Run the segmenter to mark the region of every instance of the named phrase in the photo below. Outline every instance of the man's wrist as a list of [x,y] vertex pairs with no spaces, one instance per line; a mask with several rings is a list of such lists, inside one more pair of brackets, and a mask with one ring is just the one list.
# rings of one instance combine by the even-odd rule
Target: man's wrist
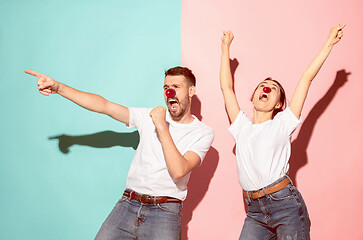
[[55,85],[56,93],[57,93],[61,95],[62,95],[63,91],[64,93],[64,88],[67,86],[59,82],[56,82]]
[[160,132],[160,133],[167,130],[168,129],[167,124],[166,122],[163,122],[155,124],[155,126],[158,132]]

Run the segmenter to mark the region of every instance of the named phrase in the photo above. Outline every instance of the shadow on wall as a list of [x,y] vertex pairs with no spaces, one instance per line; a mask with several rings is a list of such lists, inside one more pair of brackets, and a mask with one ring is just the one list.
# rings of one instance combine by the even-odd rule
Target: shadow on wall
[[324,96],[316,103],[307,116],[302,125],[298,135],[296,139],[292,142],[291,149],[291,157],[289,162],[290,166],[289,175],[293,182],[296,187],[297,185],[296,178],[297,172],[301,167],[305,166],[308,162],[307,148],[310,140],[312,136],[317,121],[327,108],[328,106],[334,98],[339,88],[340,88],[348,81],[348,77],[351,73],[344,69],[337,72],[336,77],[332,85],[328,90]]
[[[217,167],[219,160],[219,153],[215,148],[211,147],[203,161],[202,166],[196,168],[192,171],[188,185],[188,194],[186,199],[183,203],[183,210],[181,230],[181,240],[188,240],[188,225],[192,218],[194,209],[197,207],[208,191],[209,185],[212,179]],[[199,120],[202,120],[201,111],[201,103],[198,97],[194,95],[192,102],[192,114],[199,118]]]
[[65,154],[69,153],[69,148],[74,145],[81,145],[88,146],[96,148],[109,148],[114,146],[131,147],[134,149],[136,149],[139,143],[139,135],[138,131],[127,133],[121,133],[110,131],[104,131],[102,132],[86,135],[77,136],[61,135],[48,138],[52,140],[55,139],[59,139],[58,145],[61,152]]

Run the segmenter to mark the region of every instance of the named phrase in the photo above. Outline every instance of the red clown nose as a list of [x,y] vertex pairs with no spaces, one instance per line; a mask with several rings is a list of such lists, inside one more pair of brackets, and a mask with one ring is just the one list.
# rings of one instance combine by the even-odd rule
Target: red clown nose
[[263,92],[268,93],[272,92],[271,91],[271,88],[267,87],[264,87],[263,90]]
[[166,89],[165,92],[166,97],[171,98],[173,98],[176,94],[176,93],[174,89],[168,88],[170,89]]

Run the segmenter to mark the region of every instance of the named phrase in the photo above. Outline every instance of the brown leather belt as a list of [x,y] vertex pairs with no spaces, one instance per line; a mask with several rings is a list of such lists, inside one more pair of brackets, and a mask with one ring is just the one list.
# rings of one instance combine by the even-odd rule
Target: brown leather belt
[[266,188],[264,188],[264,192],[261,188],[261,190],[253,191],[249,192],[243,191],[243,194],[246,199],[247,196],[247,192],[251,199],[256,199],[266,196],[265,191],[267,194],[271,194],[279,191],[283,189],[289,184],[291,183],[290,179],[289,178],[285,178],[285,179],[277,183],[276,184]]
[[165,196],[153,196],[142,194],[140,194],[136,192],[128,190],[125,190],[124,194],[123,195],[130,198],[138,201],[142,203],[155,204],[157,204],[169,202],[179,203],[183,202],[179,199]]

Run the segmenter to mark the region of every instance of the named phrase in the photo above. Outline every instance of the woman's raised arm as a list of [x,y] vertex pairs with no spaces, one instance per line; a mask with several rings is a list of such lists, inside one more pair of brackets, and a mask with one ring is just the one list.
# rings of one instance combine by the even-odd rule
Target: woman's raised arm
[[339,42],[343,35],[343,31],[341,30],[345,27],[345,23],[343,26],[339,24],[331,28],[328,38],[324,44],[322,48],[318,54],[313,60],[303,74],[297,85],[292,98],[289,106],[291,110],[297,118],[299,118],[310,86],[312,81],[318,72],[329,55],[334,45]]

